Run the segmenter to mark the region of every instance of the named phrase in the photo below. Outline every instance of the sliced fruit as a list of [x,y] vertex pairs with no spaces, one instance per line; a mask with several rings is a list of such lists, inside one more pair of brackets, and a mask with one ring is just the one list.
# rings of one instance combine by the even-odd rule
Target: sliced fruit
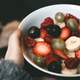
[[43,41],[45,40],[42,38],[36,38],[35,40],[36,42]]
[[28,36],[34,39],[35,38],[41,37],[40,36],[40,29],[38,27],[34,26],[32,26],[32,27],[28,29]]
[[38,56],[44,56],[48,55],[51,51],[51,48],[49,44],[45,42],[41,41],[39,42],[37,42],[35,46],[32,48],[34,49],[32,49],[34,54]]
[[56,12],[55,19],[56,21],[60,23],[64,21],[64,14],[62,12],[58,12],[57,14]]
[[41,28],[44,27],[54,24],[54,22],[52,18],[48,17],[46,18],[45,18],[43,22],[41,24]]
[[52,63],[48,65],[48,70],[52,72],[60,73],[61,69],[61,61],[56,61],[58,62],[52,62]]
[[78,26],[78,22],[73,18],[69,18],[71,19],[68,19],[66,23],[67,27],[69,27],[71,30],[72,31],[74,32],[77,31]]
[[75,36],[72,36],[65,41],[66,48],[70,51],[75,51],[79,49],[80,47],[80,38]]
[[68,38],[70,36],[71,32],[69,28],[68,27],[64,27],[64,29],[63,27],[60,35],[60,38],[64,40]]
[[68,51],[68,56],[71,57],[75,58],[75,52],[73,51]]
[[52,44],[51,44],[53,49],[59,49],[64,50],[65,48],[65,43],[62,39],[56,38],[58,39],[54,39],[52,40]]
[[69,58],[68,57],[62,50],[56,49],[57,50],[53,50],[53,54],[55,54],[59,56],[60,57],[65,60]]
[[55,23],[59,26],[60,26],[61,29],[65,27],[66,26],[65,22],[61,22],[63,23]]
[[80,60],[80,50],[79,50],[75,52],[75,56]]
[[61,73],[67,75],[73,75],[77,73],[77,69],[69,69],[65,68],[61,70]]
[[61,30],[59,26],[57,25],[50,25],[46,27],[46,30],[49,35],[53,37],[59,37],[59,36],[61,32]]

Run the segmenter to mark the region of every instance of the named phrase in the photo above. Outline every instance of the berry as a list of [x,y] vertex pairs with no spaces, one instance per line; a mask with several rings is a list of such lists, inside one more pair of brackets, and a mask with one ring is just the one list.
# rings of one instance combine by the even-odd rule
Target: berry
[[48,65],[48,70],[53,72],[60,73],[61,71],[61,61],[56,61],[58,62],[52,62],[52,63]]
[[62,22],[64,21],[64,14],[60,12],[58,12],[57,14],[56,12],[55,19],[56,21],[61,23]]
[[48,17],[47,18],[46,17],[42,23],[41,22],[41,27],[45,27],[53,24],[54,23],[52,18]]
[[61,30],[59,26],[57,25],[50,25],[46,27],[46,30],[49,35],[53,37],[59,37],[59,36],[61,32]]
[[33,50],[33,53],[37,56],[44,56],[48,55],[51,51],[51,48],[49,44],[45,42],[41,41],[43,42],[37,42],[35,46],[34,46],[32,50]]
[[60,35],[60,38],[64,40],[68,38],[70,36],[71,32],[69,28],[68,27],[64,27],[64,29],[63,27]]
[[32,27],[28,29],[28,36],[34,39],[34,38],[38,38],[40,35],[40,29],[38,27],[34,26],[32,26]]
[[23,44],[27,47],[33,47],[36,43],[36,41],[30,37],[28,37],[24,39],[25,44]]
[[68,57],[62,50],[56,49],[57,50],[53,50],[53,54],[55,54],[59,56],[60,57],[65,60],[69,58]]
[[79,64],[79,60],[75,58],[72,58],[72,57],[64,61],[65,65],[68,69],[73,69],[77,68]]
[[80,50],[79,50],[75,52],[75,56],[80,60]]

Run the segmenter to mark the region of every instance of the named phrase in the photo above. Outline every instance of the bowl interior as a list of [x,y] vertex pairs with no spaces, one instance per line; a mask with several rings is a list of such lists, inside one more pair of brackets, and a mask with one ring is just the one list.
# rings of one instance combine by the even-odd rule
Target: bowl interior
[[[25,35],[26,33],[27,35],[27,31],[31,26],[35,26],[40,27],[41,22],[45,19],[43,18],[50,17],[54,19],[54,17],[57,12],[61,12],[65,14],[66,13],[70,13],[77,17],[78,18],[80,18],[80,12],[79,14],[80,10],[80,7],[75,5],[65,4],[56,4],[58,5],[53,5],[41,8],[33,12],[24,18],[20,24],[19,27]],[[32,62],[30,56],[27,52],[27,50],[24,54],[24,57],[31,65],[40,70],[43,72],[53,75],[65,77],[76,77],[80,76],[80,74],[72,75],[68,75],[60,74],[48,71],[40,67],[33,63]]]

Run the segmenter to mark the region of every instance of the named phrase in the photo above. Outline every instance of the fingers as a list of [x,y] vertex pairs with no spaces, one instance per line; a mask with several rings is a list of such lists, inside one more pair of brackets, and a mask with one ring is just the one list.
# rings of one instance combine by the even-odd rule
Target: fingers
[[13,32],[17,29],[20,23],[19,21],[15,20],[13,21],[12,21],[4,25],[0,25],[0,26],[2,29],[0,36],[0,47],[4,47],[8,45],[8,42],[9,38]]
[[23,64],[24,61],[23,52],[21,41],[22,37],[20,36],[22,35],[20,30],[18,28],[11,36],[9,40],[8,47],[8,49],[6,53],[5,58],[6,60],[10,60],[19,65]]

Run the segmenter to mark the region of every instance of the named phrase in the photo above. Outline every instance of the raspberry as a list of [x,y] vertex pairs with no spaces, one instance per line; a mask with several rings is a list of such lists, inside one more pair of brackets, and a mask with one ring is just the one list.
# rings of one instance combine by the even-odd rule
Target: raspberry
[[36,43],[37,42],[33,39],[29,37],[28,37],[23,40],[25,40],[24,43],[25,41],[25,46],[28,47],[33,47]]
[[41,27],[45,27],[49,25],[51,25],[55,22],[52,21],[54,20],[49,17],[47,17],[47,19],[46,17],[42,23],[41,22]]
[[69,58],[69,59],[64,61],[65,65],[68,69],[73,69],[77,68],[79,64],[79,60],[75,58],[71,58],[73,57]]

